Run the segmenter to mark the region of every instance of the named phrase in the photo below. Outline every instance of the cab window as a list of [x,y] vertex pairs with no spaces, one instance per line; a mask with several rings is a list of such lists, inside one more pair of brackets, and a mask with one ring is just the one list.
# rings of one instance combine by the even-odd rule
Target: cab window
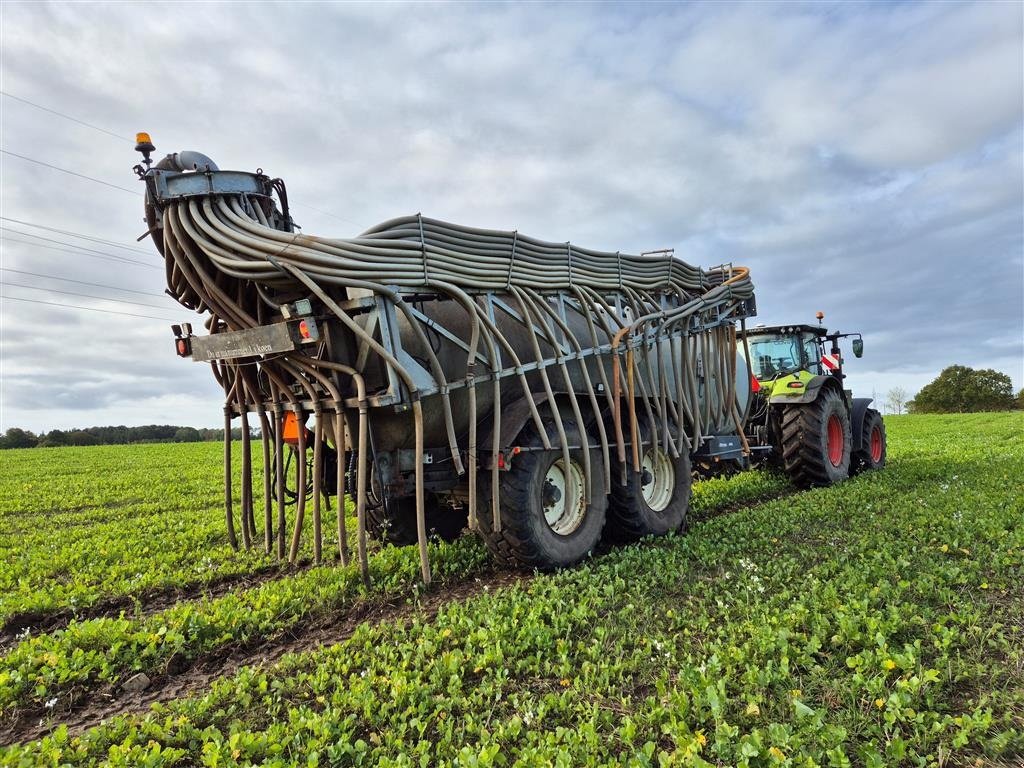
[[806,363],[806,368],[813,374],[818,375],[822,375],[821,364],[821,358],[819,346],[815,338],[811,337],[805,337],[803,344]]
[[750,363],[752,371],[758,379],[763,380],[798,370],[803,366],[799,339],[792,335],[772,334],[754,338],[748,340],[751,358]]

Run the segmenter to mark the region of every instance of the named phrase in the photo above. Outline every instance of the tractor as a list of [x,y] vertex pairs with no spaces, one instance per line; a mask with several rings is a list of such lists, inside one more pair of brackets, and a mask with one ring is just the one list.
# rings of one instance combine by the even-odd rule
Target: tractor
[[839,346],[839,339],[853,337],[852,352],[857,359],[863,355],[863,339],[860,333],[830,333],[821,324],[825,314],[817,312],[818,325],[759,326],[746,330],[742,337],[742,348],[751,368],[753,396],[745,433],[753,453],[782,468],[797,486],[808,487],[831,485],[859,472],[883,468],[886,457],[886,432],[881,414],[870,406],[872,398],[855,398],[844,386],[843,360]]

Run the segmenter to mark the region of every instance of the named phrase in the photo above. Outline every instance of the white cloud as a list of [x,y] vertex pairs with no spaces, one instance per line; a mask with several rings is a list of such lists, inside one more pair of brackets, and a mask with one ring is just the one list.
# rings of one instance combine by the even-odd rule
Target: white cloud
[[[510,228],[596,247],[637,251],[668,246],[696,263],[746,262],[753,266],[763,320],[803,320],[822,307],[834,325],[867,332],[870,377],[917,382],[951,363],[1001,367],[1024,385],[1022,234],[1022,10],[1017,4],[608,6],[149,4],[144,6],[3,4],[3,90],[121,133],[123,142],[9,99],[0,97],[3,148],[133,189],[131,135],[149,129],[161,152],[192,148],[209,153],[224,167],[265,170],[286,179],[298,219],[310,233],[348,235],[392,216],[417,211],[475,225]],[[167,322],[7,302],[3,303],[3,428],[16,424],[36,429],[133,420],[217,424],[221,415],[218,390],[204,368],[173,358]],[[131,244],[143,229],[139,201],[130,194],[0,155],[1,214]],[[162,272],[0,240],[4,266],[159,294]],[[161,307],[97,306],[186,319],[169,299],[103,292]],[[94,290],[40,279],[39,284],[84,293]],[[37,298],[45,295],[8,286],[6,295]],[[97,305],[89,299],[52,295],[54,301]],[[52,409],[62,391],[70,406]],[[130,255],[158,265],[157,255]]]

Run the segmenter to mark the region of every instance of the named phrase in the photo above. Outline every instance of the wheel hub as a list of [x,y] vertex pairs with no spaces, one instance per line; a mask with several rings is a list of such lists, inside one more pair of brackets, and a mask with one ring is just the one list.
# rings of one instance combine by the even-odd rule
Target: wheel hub
[[870,452],[873,463],[881,461],[882,455],[882,436],[881,431],[877,425],[874,425],[871,431],[870,440]]
[[585,476],[582,467],[575,461],[571,459],[567,472],[562,459],[558,459],[551,465],[546,474],[542,491],[542,502],[545,521],[554,533],[564,536],[568,535],[580,527],[586,515],[587,503],[585,488]]
[[659,447],[653,447],[644,454],[642,465],[641,484],[641,493],[646,504],[655,512],[661,512],[668,506],[672,499],[676,485],[675,464],[667,454]]
[[834,413],[829,416],[827,424],[827,450],[829,461],[834,467],[838,467],[842,464],[842,460],[844,455],[845,443],[841,419]]
[[543,490],[543,503],[546,509],[552,507],[562,499],[562,490],[552,483],[550,479],[546,478]]

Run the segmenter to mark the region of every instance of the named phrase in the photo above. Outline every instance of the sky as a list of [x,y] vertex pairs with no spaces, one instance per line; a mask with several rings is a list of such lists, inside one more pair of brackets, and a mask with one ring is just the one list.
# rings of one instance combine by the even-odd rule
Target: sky
[[864,333],[866,355],[845,367],[855,394],[883,398],[893,386],[913,393],[952,363],[1001,370],[1024,388],[1024,24],[1021,3],[415,4],[3,3],[0,16],[0,330],[0,431],[17,426],[37,431],[112,424],[219,425],[223,396],[206,366],[175,357],[169,325],[196,318],[165,295],[161,260],[143,234],[141,185],[133,176],[135,132],[149,131],[160,155],[191,148],[208,154],[223,168],[265,171],[286,180],[296,219],[306,233],[346,238],[391,217],[412,213],[605,250],[635,252],[671,247],[683,260],[706,267],[728,262],[751,267],[761,323],[809,322],[822,309],[828,328]]

